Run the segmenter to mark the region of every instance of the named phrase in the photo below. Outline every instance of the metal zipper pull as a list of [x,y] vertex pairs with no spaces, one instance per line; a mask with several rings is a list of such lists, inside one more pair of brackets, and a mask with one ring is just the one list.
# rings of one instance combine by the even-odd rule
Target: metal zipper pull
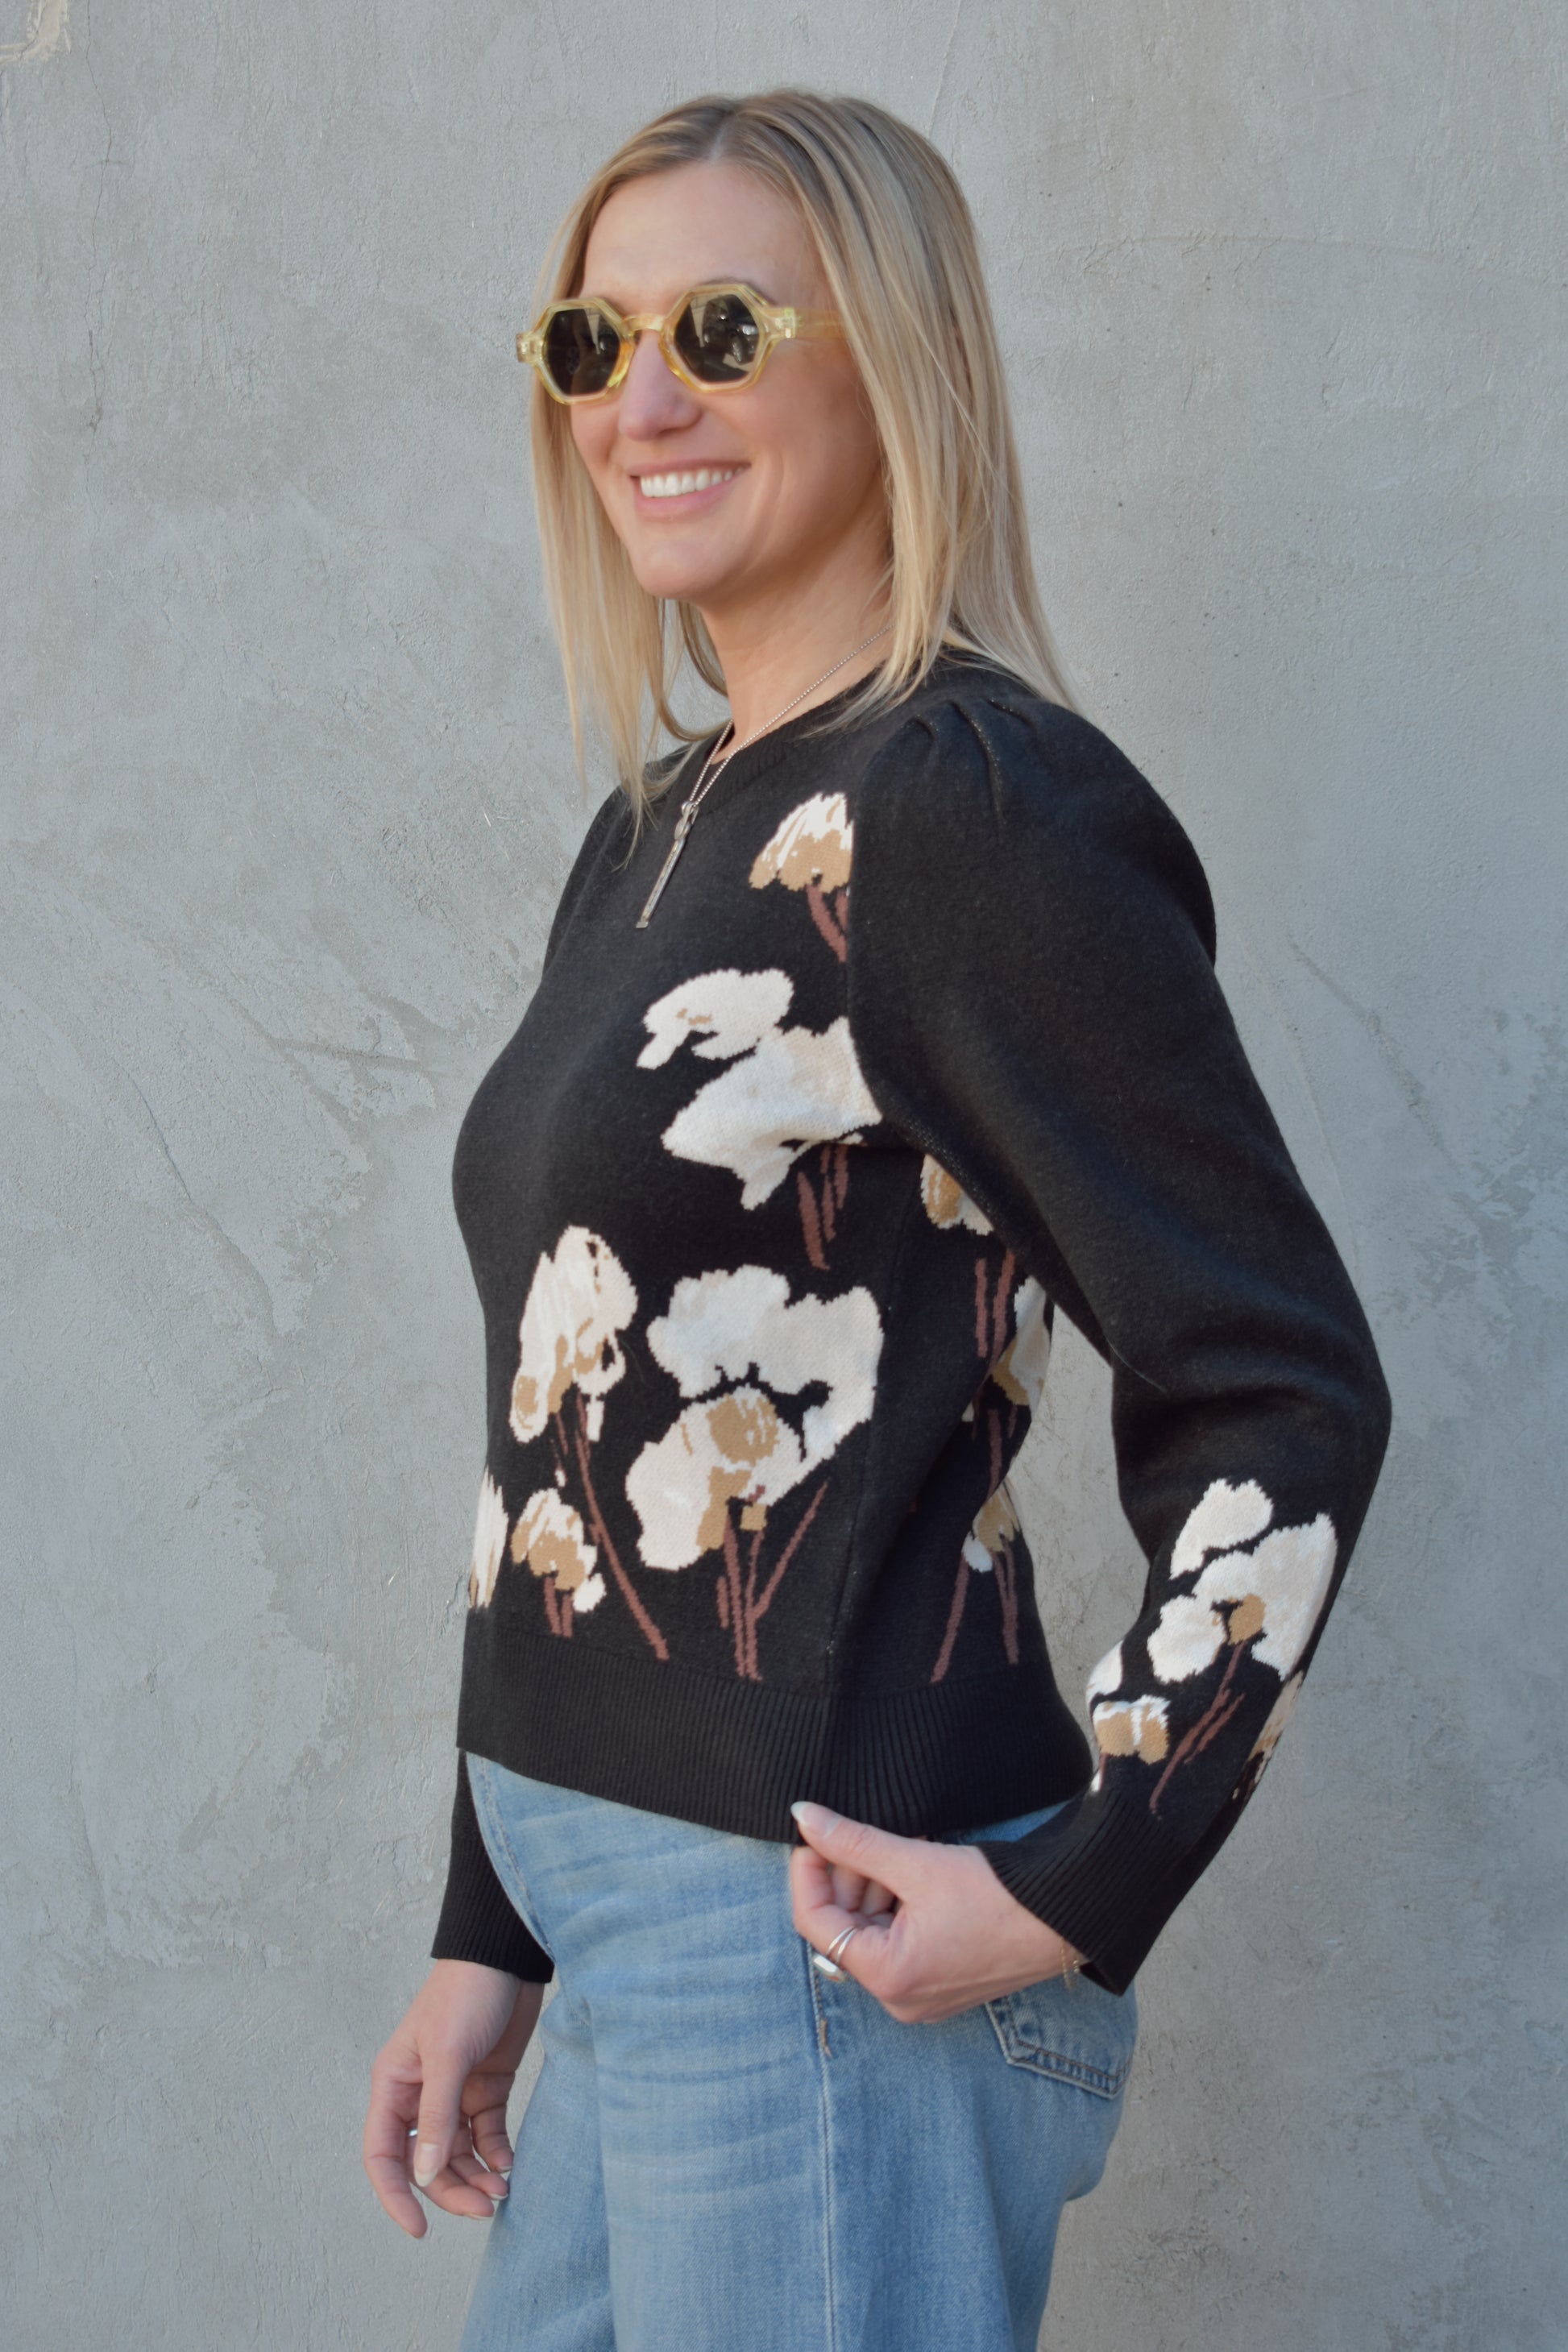
[[635,926],[639,929],[646,927],[676,863],[695,819],[696,808],[693,799],[688,799],[682,805],[668,853]]

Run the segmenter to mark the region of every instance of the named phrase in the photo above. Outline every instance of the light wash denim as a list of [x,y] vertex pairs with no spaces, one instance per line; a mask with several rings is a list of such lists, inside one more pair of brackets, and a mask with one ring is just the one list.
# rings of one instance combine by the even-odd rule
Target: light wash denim
[[[790,1919],[788,1846],[717,1832],[540,1782],[471,1755],[469,1778],[486,1847],[521,1918],[555,1960],[558,1986],[540,2021],[543,2067],[518,2131],[510,2190],[490,2224],[460,2352],[1036,2352],[1061,2207],[1096,2185],[1119,2122],[1136,2032],[1136,2001],[1082,1980],[1048,1980],[932,2025],[900,2024],[854,1980],[825,1981]],[[1050,1816],[1050,1807],[952,1841],[1017,1836]]]

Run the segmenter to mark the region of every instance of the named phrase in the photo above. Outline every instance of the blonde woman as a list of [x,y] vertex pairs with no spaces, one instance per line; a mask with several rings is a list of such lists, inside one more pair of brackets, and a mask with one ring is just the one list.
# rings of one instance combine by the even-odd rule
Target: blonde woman
[[[1036,2346],[1061,2207],[1098,2181],[1122,2108],[1141,1960],[1246,1806],[1295,1697],[1369,1500],[1387,1435],[1386,1391],[1359,1304],[1250,1073],[1215,979],[1212,906],[1194,851],[1154,790],[1069,702],[1036,597],[1003,372],[963,198],[929,143],[872,105],[792,92],[681,105],[633,137],[592,180],[563,228],[552,292],[528,334],[539,510],[573,716],[595,720],[620,763],[559,902],[538,990],[470,1105],[457,1142],[454,1196],[486,1317],[489,1413],[463,1655],[449,1880],[428,1979],[374,2065],[364,2159],[386,2211],[416,2237],[432,2203],[491,2221],[463,2352],[996,2352]],[[1109,1360],[1121,1498],[1150,1563],[1142,1608],[1089,1685],[1094,1756],[1055,1687],[1008,1472],[1038,1403],[1058,1307]],[[728,725],[693,741],[674,700],[684,660],[729,698]],[[552,1975],[541,2074],[511,2156],[505,2103]],[[689,747],[647,765],[660,730]]]

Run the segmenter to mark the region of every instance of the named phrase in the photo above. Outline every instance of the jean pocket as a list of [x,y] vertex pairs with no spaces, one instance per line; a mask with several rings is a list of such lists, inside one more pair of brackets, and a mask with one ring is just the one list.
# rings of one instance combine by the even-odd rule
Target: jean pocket
[[985,2003],[1003,2055],[1008,2063],[1072,2085],[1108,2101],[1120,2097],[1131,2071],[1137,2038],[1137,2007],[1132,1989],[1118,1996],[1081,1976],[1050,1978]]

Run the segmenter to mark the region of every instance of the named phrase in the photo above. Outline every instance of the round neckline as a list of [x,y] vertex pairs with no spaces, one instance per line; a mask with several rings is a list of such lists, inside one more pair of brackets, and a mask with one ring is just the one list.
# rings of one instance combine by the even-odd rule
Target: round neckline
[[[735,769],[743,763],[748,772],[758,773],[787,748],[797,731],[822,719],[866,685],[864,677],[801,712],[792,714],[729,755],[704,797],[704,805],[710,795],[716,793]],[[702,751],[693,777],[693,784],[729,720],[710,737],[699,739],[691,751]]]
[[[745,775],[754,777],[772,766],[793,746],[800,731],[831,714],[836,706],[845,703],[867,682],[863,677],[800,713],[791,715],[741,751],[733,752],[705,794],[698,817],[721,790],[731,771],[742,767]],[[697,755],[690,783],[682,788],[674,779],[660,794],[658,804],[660,816],[667,806],[678,810],[701,773],[701,767],[722,729],[722,725],[711,734],[684,748],[687,761]],[[979,665],[943,650],[939,655],[907,702],[942,684],[953,669],[970,673],[979,666],[991,674],[991,665]]]

